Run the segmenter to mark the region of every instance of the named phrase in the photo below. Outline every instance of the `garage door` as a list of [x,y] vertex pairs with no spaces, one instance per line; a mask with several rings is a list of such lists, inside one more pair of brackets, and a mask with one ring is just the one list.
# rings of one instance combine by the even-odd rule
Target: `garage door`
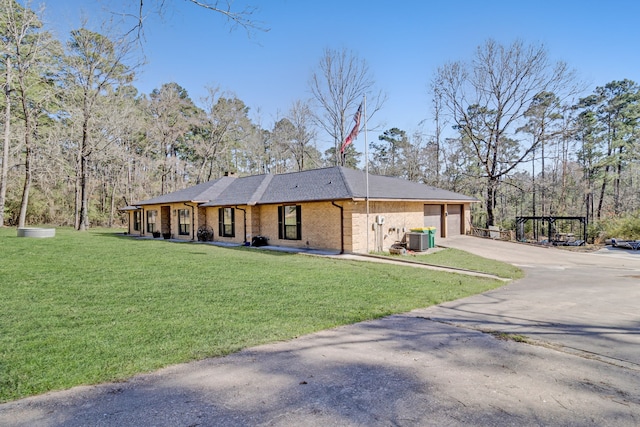
[[441,219],[442,205],[424,205],[424,227],[436,227],[436,235],[439,236],[441,235]]
[[461,225],[462,209],[462,205],[448,205],[447,208],[448,215],[447,216],[447,236],[453,236],[461,234]]

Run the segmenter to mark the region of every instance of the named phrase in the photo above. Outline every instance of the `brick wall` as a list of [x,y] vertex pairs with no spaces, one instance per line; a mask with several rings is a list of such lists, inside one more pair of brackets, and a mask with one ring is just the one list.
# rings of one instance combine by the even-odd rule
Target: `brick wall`
[[253,230],[259,229],[259,221],[256,221],[256,209],[259,213],[259,208],[252,206],[240,206],[234,208],[234,218],[235,224],[234,233],[234,237],[224,237],[219,235],[219,207],[214,207],[200,208],[203,210],[206,223],[214,232],[214,241],[241,244],[245,243],[245,211],[246,213],[246,225],[247,223],[246,238],[249,243],[253,236],[259,234]]
[[[411,228],[422,227],[424,222],[424,202],[398,201],[369,201],[368,223],[365,200],[358,201],[339,201],[335,203],[343,207],[344,219],[344,252],[349,253],[363,253],[377,251],[388,251],[391,245],[403,239],[405,235]],[[278,239],[278,205],[241,206],[246,212],[246,238],[250,243],[253,236],[260,235],[267,237],[271,245],[341,251],[341,210],[330,202],[300,203],[302,219],[301,240]],[[215,241],[243,244],[245,238],[244,221],[244,211],[235,208],[235,236],[231,238],[218,236],[218,207],[195,208],[194,224],[189,229],[189,235],[178,235],[178,209],[188,209],[191,214],[191,208],[181,203],[145,206],[143,210],[158,210],[158,225],[163,222],[161,206],[170,205],[171,232],[174,238],[186,240],[198,239],[191,235],[192,230],[197,231],[200,224],[205,224],[213,228]],[[469,230],[470,206],[465,203],[463,219],[465,231]],[[375,219],[379,216],[384,217],[384,224],[377,224]],[[143,218],[142,229],[146,231],[146,214]],[[129,212],[131,225],[134,215]]]
[[[350,251],[356,253],[366,253],[368,248],[369,252],[376,251],[387,251],[392,244],[403,239],[405,234],[411,228],[422,227],[424,219],[424,202],[400,202],[370,201],[369,205],[368,226],[367,224],[366,201],[359,201],[352,205],[351,218],[353,233]],[[384,217],[384,224],[377,224],[375,220],[379,216]],[[368,246],[367,243],[367,233],[368,235]]]
[[259,225],[253,231],[257,230],[257,234],[267,237],[271,245],[290,247],[339,250],[341,246],[340,221],[340,209],[334,206],[329,202],[297,203],[301,208],[301,240],[278,239],[278,205],[263,205],[259,207]]

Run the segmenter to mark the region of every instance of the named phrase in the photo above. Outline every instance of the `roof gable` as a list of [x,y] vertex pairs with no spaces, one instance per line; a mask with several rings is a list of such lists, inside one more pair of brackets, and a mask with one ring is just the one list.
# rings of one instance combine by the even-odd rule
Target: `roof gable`
[[254,205],[258,203],[265,188],[275,175],[254,175],[252,176],[238,178],[223,191],[218,197],[214,198],[209,202],[202,206],[221,206],[244,205]]
[[328,200],[348,199],[353,197],[339,167],[310,170],[287,174],[275,175],[262,196],[260,203],[266,204],[273,203],[285,203]]
[[145,205],[169,203],[184,202],[204,202],[212,200],[218,197],[222,192],[226,188],[237,178],[225,176],[214,180],[192,186],[187,188],[163,195],[147,200],[138,203],[138,205]]

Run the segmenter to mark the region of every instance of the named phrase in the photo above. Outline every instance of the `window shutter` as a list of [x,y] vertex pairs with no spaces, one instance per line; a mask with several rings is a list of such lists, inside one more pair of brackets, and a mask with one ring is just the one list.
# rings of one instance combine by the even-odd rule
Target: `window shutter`
[[278,238],[283,240],[284,236],[284,206],[278,206]]
[[301,232],[301,206],[297,204],[296,209],[296,230],[297,234],[295,239],[300,240],[302,239]]
[[219,236],[224,236],[224,208],[219,208],[218,213],[219,232]]
[[235,237],[235,209],[233,208],[230,209],[231,223],[231,237]]

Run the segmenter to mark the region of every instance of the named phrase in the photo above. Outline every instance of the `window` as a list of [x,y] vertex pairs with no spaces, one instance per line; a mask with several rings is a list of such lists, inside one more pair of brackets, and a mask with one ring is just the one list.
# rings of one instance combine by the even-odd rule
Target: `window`
[[279,239],[296,240],[301,240],[301,207],[298,205],[291,205],[287,206],[278,206],[278,217]]
[[218,215],[219,223],[219,236],[224,237],[235,237],[235,223],[234,219],[235,209],[227,207],[225,208],[219,208],[219,217]]
[[151,211],[147,211],[147,232],[152,233],[158,231],[157,228],[156,224],[157,220],[157,210],[149,210]]
[[133,230],[136,231],[140,231],[141,227],[141,211],[134,211],[133,214]]
[[178,209],[178,224],[179,228],[178,233],[180,235],[190,235],[189,229],[191,224],[191,220],[190,215],[188,209]]

